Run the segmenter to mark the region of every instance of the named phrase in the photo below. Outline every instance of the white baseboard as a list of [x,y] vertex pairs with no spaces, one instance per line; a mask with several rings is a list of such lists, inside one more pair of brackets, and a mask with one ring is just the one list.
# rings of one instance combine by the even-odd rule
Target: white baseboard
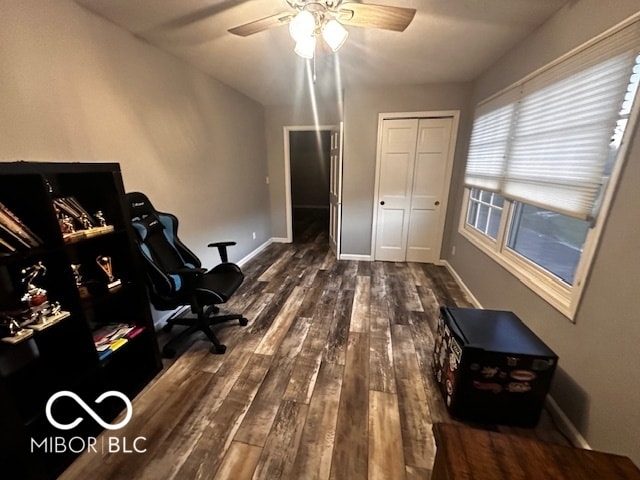
[[[548,411],[557,427],[575,447],[586,449],[591,449],[588,443],[566,415],[561,409],[555,400],[549,395],[547,395],[545,402]],[[441,259],[438,264],[445,266],[454,278],[456,282],[464,292],[475,308],[483,308],[480,303],[446,259]]]
[[591,447],[555,401],[550,395],[547,395],[545,402],[548,411],[555,423],[558,429],[567,437],[574,447],[591,450]]
[[456,282],[461,288],[465,294],[471,302],[475,308],[483,308],[479,301],[475,297],[471,291],[464,283],[461,278],[449,263],[446,259],[440,259],[437,263],[446,267],[447,269],[454,278]]
[[292,241],[292,240],[286,237],[272,237],[271,240],[272,243],[291,243]]
[[339,259],[342,260],[366,261],[373,261],[373,259],[371,255],[349,254],[340,254]]
[[272,239],[268,240],[241,259],[239,261],[235,262],[238,266],[242,267],[253,258],[269,246],[269,245],[275,241]]

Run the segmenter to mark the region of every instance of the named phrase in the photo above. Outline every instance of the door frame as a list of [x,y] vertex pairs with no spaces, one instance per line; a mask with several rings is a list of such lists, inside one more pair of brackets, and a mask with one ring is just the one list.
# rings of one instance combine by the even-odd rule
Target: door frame
[[292,126],[283,126],[284,146],[284,164],[285,186],[285,193],[286,225],[287,235],[284,243],[293,243],[292,209],[291,186],[291,163],[290,140],[290,132],[301,131],[327,131],[330,133],[337,125],[296,125]]
[[450,189],[458,130],[460,114],[460,110],[444,110],[440,111],[393,112],[378,113],[378,123],[375,176],[374,185],[372,230],[371,235],[371,254],[372,260],[375,260],[376,245],[376,238],[378,218],[378,211],[377,207],[378,203],[382,145],[383,137],[383,125],[385,120],[401,119],[448,118],[452,119],[451,133],[449,147],[449,153],[445,172],[445,183],[442,194],[441,209],[444,213],[440,218],[438,224],[437,240],[440,253],[441,251]]
[[[344,141],[344,122],[340,121],[337,127],[331,129],[330,170],[330,214],[329,237],[330,246],[334,252],[336,259],[340,260],[341,254],[341,232],[342,210],[343,161]],[[338,150],[337,158],[338,156],[337,164],[334,169],[333,154],[334,149]],[[336,208],[337,212],[333,212],[332,198],[331,194],[335,194]],[[334,146],[334,134],[337,134],[338,138],[337,146]],[[332,238],[332,232],[335,222],[335,237]],[[333,185],[336,181],[336,192],[333,192]]]

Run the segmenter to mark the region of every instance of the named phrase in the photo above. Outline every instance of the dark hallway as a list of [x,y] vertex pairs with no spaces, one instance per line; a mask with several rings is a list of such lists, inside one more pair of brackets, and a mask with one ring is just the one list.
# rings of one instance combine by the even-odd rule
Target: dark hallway
[[304,131],[292,131],[289,138],[290,156],[293,235],[293,243],[329,242],[329,179],[330,131],[326,130],[317,131],[306,130]]
[[298,244],[307,243],[329,243],[329,210],[325,208],[293,208],[293,242]]

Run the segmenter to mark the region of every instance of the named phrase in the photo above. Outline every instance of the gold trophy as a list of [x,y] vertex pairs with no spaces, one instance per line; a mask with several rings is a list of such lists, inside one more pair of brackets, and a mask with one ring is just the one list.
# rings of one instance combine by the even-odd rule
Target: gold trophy
[[2,342],[14,344],[18,343],[32,336],[34,332],[30,329],[22,328],[16,319],[6,314],[2,313],[0,315],[0,334]]
[[26,325],[30,329],[40,331],[70,316],[69,312],[62,310],[59,302],[50,303],[46,290],[34,284],[34,280],[39,276],[44,276],[47,270],[42,261],[22,270],[23,277],[22,282],[26,284],[27,292],[23,295],[22,300],[29,308],[28,319],[26,319]]
[[96,262],[100,268],[104,271],[108,279],[107,287],[110,290],[114,288],[119,287],[122,283],[120,279],[116,279],[113,274],[112,261],[111,257],[102,255],[100,255],[96,258]]
[[75,283],[81,298],[85,298],[89,296],[89,292],[87,286],[83,284],[82,280],[82,276],[80,270],[81,264],[71,264],[71,268],[75,279]]
[[114,231],[114,226],[108,224],[103,212],[99,209],[93,216],[94,220],[97,222],[97,226],[91,226],[85,230],[85,235],[90,237],[91,236],[103,234],[108,233]]

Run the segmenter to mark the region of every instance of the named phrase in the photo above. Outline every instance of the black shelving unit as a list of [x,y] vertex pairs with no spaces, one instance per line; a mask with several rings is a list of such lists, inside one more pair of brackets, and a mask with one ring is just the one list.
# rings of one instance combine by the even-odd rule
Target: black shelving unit
[[[33,329],[29,337],[17,343],[0,342],[0,477],[5,478],[56,478],[79,453],[44,451],[42,440],[52,437],[81,438],[98,435],[102,428],[90,418],[71,430],[55,429],[45,414],[47,401],[57,392],[70,391],[82,398],[106,421],[113,420],[123,407],[122,402],[108,400],[97,406],[93,401],[104,392],[113,390],[121,392],[131,399],[159,372],[162,367],[139,258],[132,242],[132,231],[125,214],[123,183],[119,166],[115,163],[0,162],[0,203],[17,217],[41,240],[40,244],[0,249],[0,312],[21,318],[18,313],[27,310],[23,297],[25,293],[24,270],[39,263],[46,267],[46,273],[37,277],[33,283],[45,290],[49,303],[59,302],[61,310],[69,313],[65,318],[44,328]],[[60,211],[54,207],[54,199],[73,197],[91,215],[97,228],[84,229],[76,222],[78,233],[67,236],[62,233]],[[95,332],[111,324],[124,324],[134,328],[135,333],[107,356],[99,353],[94,342]],[[70,399],[60,399],[52,410],[60,423],[88,415]],[[111,289],[105,272],[97,263],[98,257],[108,257],[119,284]],[[94,216],[97,211],[102,211],[109,228],[99,228]],[[72,265],[80,265],[80,287]]]

